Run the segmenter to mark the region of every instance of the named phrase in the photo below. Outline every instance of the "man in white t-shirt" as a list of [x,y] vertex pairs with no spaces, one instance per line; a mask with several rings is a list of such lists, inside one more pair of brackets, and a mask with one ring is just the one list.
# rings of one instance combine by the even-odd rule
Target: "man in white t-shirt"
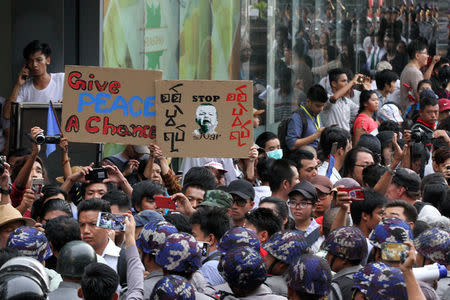
[[64,73],[47,73],[47,67],[50,63],[50,58],[51,50],[48,44],[42,43],[37,40],[31,42],[24,48],[23,53],[25,61],[23,68],[19,72],[17,81],[14,87],[10,97],[5,104],[3,115],[5,119],[10,119],[10,112],[11,102],[58,102],[62,101],[64,78]]

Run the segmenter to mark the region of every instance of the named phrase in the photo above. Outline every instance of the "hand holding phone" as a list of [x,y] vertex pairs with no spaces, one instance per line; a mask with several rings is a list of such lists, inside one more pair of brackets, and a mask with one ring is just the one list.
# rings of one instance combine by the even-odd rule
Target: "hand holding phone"
[[381,256],[382,260],[396,262],[403,262],[406,260],[409,249],[409,246],[405,244],[397,243],[382,243],[381,246]]
[[170,197],[168,197],[157,195],[154,196],[155,203],[157,208],[167,209],[176,210],[177,207],[175,201]]
[[107,170],[104,168],[93,168],[89,173],[85,175],[85,180],[89,180],[91,183],[94,182],[103,182],[104,179],[108,178]]
[[42,189],[44,185],[44,179],[42,178],[32,178],[31,186],[31,190],[34,192],[35,198],[36,199],[40,198],[40,196]]
[[96,226],[102,228],[107,229],[111,229],[121,231],[125,231],[126,227],[125,223],[125,219],[126,217],[122,215],[109,213],[107,212],[100,212],[98,215],[97,222]]

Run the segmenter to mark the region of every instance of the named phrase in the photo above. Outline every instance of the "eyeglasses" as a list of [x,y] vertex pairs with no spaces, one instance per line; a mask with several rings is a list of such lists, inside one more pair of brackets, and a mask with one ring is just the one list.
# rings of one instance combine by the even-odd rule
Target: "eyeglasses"
[[374,164],[366,164],[364,165],[356,164],[354,165],[360,167],[365,168],[372,165]]
[[305,208],[309,205],[312,205],[312,202],[301,201],[289,200],[288,203],[289,206],[292,207],[297,207],[297,206],[301,208]]
[[233,197],[233,203],[237,203],[235,204],[240,207],[244,207],[247,203],[247,200],[241,198],[235,197],[237,198]]

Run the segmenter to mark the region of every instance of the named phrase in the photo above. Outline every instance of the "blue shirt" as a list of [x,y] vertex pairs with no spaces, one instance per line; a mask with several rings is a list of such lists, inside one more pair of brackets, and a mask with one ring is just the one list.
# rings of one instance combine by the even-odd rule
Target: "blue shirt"
[[[302,136],[303,128],[303,124],[300,113],[294,112],[291,117],[291,119],[288,125],[286,137],[286,145],[291,149],[294,145],[297,139],[308,137],[317,132],[316,126],[313,120],[305,113],[306,117],[307,125],[308,125],[304,136]],[[318,148],[318,143],[319,139],[316,139],[311,143],[309,145],[316,149]],[[317,116],[310,113],[313,118],[317,120]]]

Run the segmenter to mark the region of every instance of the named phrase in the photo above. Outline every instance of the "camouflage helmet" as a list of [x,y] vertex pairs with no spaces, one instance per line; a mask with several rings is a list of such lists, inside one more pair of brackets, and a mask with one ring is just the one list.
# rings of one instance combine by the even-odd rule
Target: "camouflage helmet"
[[220,268],[219,266],[220,273],[227,282],[230,287],[247,290],[253,290],[260,286],[267,279],[267,273],[263,258],[262,257],[259,252],[248,246],[242,246],[240,247],[236,247],[228,251],[219,262]]
[[21,226],[12,232],[9,237],[6,246],[12,248],[17,249],[22,255],[34,258],[41,262],[46,260],[53,255],[46,236],[43,232],[34,227],[28,226]]
[[412,241],[413,237],[410,227],[406,222],[401,220],[397,218],[385,218],[378,224],[370,235],[369,238],[373,245],[377,248],[381,248],[381,243],[403,243],[406,241]]
[[166,221],[157,221],[155,222],[150,222],[145,225],[140,233],[136,242],[137,247],[142,250],[142,252],[153,255],[157,255],[157,254],[166,241],[166,239],[170,234],[177,233],[178,231],[175,226],[170,223]]
[[305,238],[300,232],[292,230],[284,230],[276,233],[272,235],[262,247],[265,250],[271,255],[277,259],[287,264],[292,264],[294,260],[298,258],[301,254],[310,253],[310,249]]
[[446,266],[450,264],[450,233],[442,229],[436,228],[429,228],[423,232],[414,240],[414,244],[417,251],[426,258],[433,261]]
[[218,245],[218,249],[221,253],[225,253],[232,249],[236,247],[243,246],[248,246],[256,251],[260,251],[260,242],[255,232],[254,231],[244,227],[234,227],[227,231],[222,237]]
[[93,262],[97,262],[97,258],[95,250],[87,243],[83,241],[75,240],[77,241],[72,241],[63,246],[59,253],[57,261],[56,271],[63,276],[67,276],[75,278],[81,278],[84,272],[86,266]]
[[352,260],[361,260],[368,256],[368,248],[366,238],[362,232],[358,228],[350,226],[341,227],[334,230],[329,234],[322,245],[322,248],[332,255],[339,257],[343,259]]
[[383,263],[374,263],[372,264],[368,264],[353,275],[354,283],[354,287],[366,296],[367,299],[379,300],[390,299],[408,299],[404,278],[401,272],[398,268],[391,267]]
[[174,233],[168,236],[164,245],[156,256],[156,263],[165,270],[170,271],[189,273],[192,273],[198,270],[201,266],[201,250],[196,240],[192,235],[185,233]]
[[288,287],[295,291],[308,294],[320,296],[324,296],[328,294],[330,289],[332,276],[330,268],[327,262],[323,259],[311,254],[303,254],[292,264],[290,266],[288,271],[286,280]]
[[179,299],[182,300],[195,300],[195,290],[193,286],[184,278],[180,276],[176,275],[168,275],[159,280],[155,285],[151,294],[150,299],[159,300]]
[[199,206],[209,206],[218,207],[231,208],[233,203],[233,199],[231,195],[228,193],[224,191],[220,190],[208,190],[205,195],[204,199],[205,200],[198,205]]

